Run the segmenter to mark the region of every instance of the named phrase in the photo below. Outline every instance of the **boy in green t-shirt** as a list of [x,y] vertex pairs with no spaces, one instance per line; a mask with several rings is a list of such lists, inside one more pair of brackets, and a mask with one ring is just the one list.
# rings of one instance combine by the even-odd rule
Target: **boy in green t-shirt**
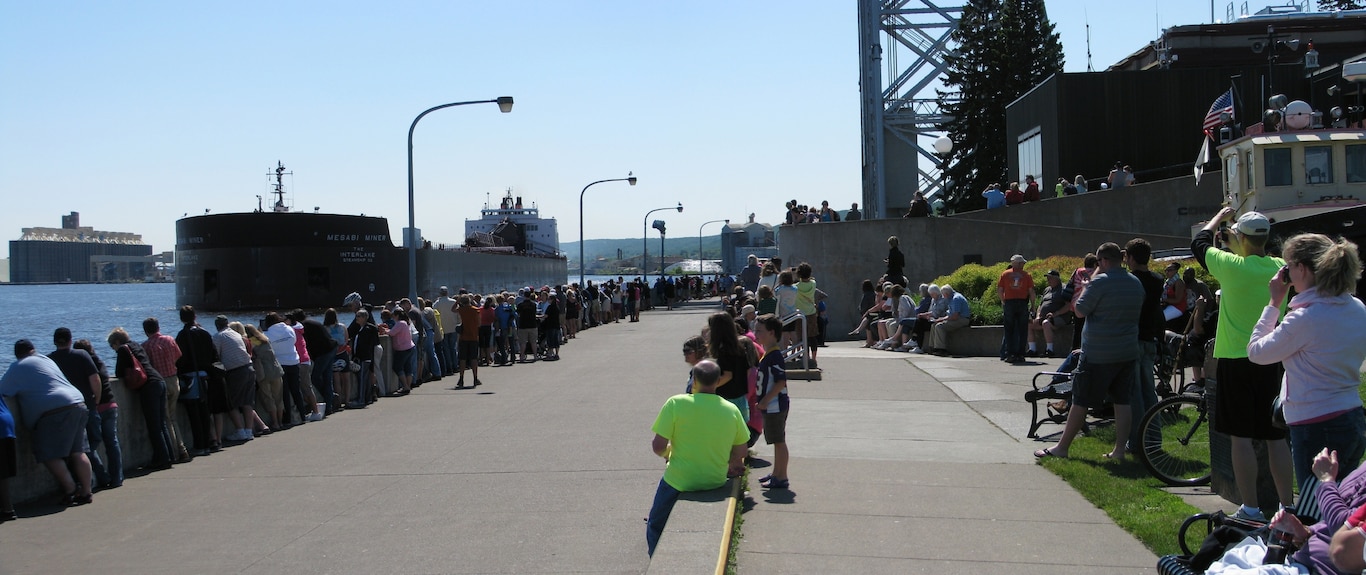
[[[1270,232],[1270,221],[1263,215],[1254,211],[1245,212],[1234,221],[1235,208],[1225,207],[1213,217],[1193,239],[1192,251],[1197,261],[1219,280],[1221,288],[1220,309],[1214,355],[1218,362],[1215,379],[1220,383],[1212,421],[1217,430],[1230,436],[1233,470],[1242,505],[1236,515],[1241,518],[1266,521],[1259,507],[1257,488],[1258,465],[1253,445],[1253,439],[1266,440],[1270,470],[1281,504],[1289,507],[1293,502],[1293,466],[1285,431],[1271,424],[1272,404],[1281,387],[1281,364],[1256,365],[1247,358],[1247,348],[1252,331],[1269,299],[1269,282],[1285,264],[1281,258],[1267,255],[1265,248]],[[1221,232],[1221,239],[1232,251],[1224,251],[1214,246],[1215,233],[1225,221],[1232,221],[1230,229]]]
[[655,433],[652,443],[653,452],[667,460],[667,466],[658,487],[647,521],[647,541],[649,553],[653,553],[674,505],[682,492],[711,490],[724,485],[728,475],[737,476],[743,473],[749,433],[746,423],[738,408],[715,393],[721,370],[713,360],[702,360],[692,368],[696,393],[675,395],[665,402],[652,428]]

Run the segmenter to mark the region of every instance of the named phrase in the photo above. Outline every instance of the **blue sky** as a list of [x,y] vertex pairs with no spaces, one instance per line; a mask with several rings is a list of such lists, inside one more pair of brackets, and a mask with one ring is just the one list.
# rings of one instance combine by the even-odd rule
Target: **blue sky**
[[[0,187],[6,202],[0,213],[0,236],[16,240],[25,226],[57,227],[66,212],[80,211],[83,226],[138,233],[159,252],[174,249],[174,221],[186,213],[249,211],[270,191],[267,173],[279,159],[295,174],[287,180],[295,209],[387,216],[396,238],[406,221],[406,135],[413,116],[436,104],[511,95],[517,104],[509,115],[488,104],[440,110],[424,118],[416,130],[414,156],[418,227],[434,242],[459,242],[465,220],[509,187],[558,219],[562,242],[577,239],[579,190],[590,181],[636,174],[640,185],[600,184],[587,192],[587,238],[639,237],[645,211],[683,202],[684,213],[664,212],[671,236],[694,236],[701,222],[756,213],[758,221],[777,222],[787,199],[845,207],[860,199],[860,170],[856,1],[806,0],[780,3],[701,0],[687,3],[577,0],[506,2],[27,2],[0,0]],[[1099,71],[1158,36],[1159,27],[1209,22],[1210,5],[1186,0],[1052,0],[1046,4],[1065,45],[1068,72],[1086,69],[1085,23],[1090,21],[1092,61]]]

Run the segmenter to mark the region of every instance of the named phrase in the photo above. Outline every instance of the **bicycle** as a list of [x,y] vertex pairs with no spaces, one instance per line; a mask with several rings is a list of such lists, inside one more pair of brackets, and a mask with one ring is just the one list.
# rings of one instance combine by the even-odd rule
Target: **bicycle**
[[1183,393],[1160,401],[1144,415],[1140,423],[1143,433],[1142,448],[1138,450],[1138,459],[1153,476],[1169,486],[1198,486],[1208,484],[1211,476],[1208,405],[1202,389],[1201,393]]

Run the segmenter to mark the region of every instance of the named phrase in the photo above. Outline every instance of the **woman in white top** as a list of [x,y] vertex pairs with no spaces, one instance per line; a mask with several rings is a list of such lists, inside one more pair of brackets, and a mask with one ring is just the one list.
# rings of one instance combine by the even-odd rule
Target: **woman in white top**
[[[1292,460],[1297,478],[1300,482],[1311,475],[1314,458],[1322,449],[1336,455],[1340,480],[1357,467],[1366,450],[1366,418],[1358,391],[1361,364],[1366,357],[1366,306],[1352,294],[1362,273],[1356,245],[1344,239],[1335,241],[1321,234],[1301,234],[1288,239],[1281,252],[1286,264],[1269,283],[1270,299],[1252,333],[1247,351],[1249,360],[1262,366],[1282,362],[1285,372],[1280,394],[1285,421],[1289,426]],[[1297,291],[1284,318],[1280,318],[1280,309],[1292,284]]]

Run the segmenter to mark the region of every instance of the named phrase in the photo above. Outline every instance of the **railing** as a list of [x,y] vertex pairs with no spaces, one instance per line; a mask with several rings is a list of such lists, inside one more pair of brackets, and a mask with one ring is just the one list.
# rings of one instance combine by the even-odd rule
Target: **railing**
[[800,312],[795,312],[781,320],[784,327],[795,322],[800,322],[799,329],[800,337],[799,342],[784,350],[784,364],[790,356],[788,352],[792,351],[801,354],[803,369],[810,370],[809,359],[809,352],[807,332],[807,320],[806,315]]

